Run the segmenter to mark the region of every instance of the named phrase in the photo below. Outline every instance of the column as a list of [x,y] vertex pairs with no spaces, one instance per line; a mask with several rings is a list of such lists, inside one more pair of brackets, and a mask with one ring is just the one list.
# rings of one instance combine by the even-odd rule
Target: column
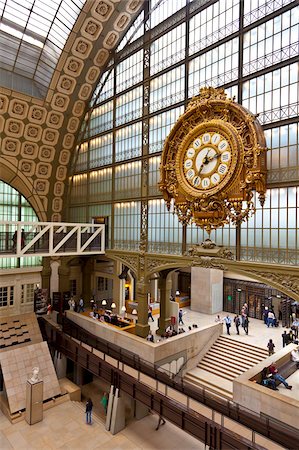
[[136,293],[137,291],[138,311],[138,322],[136,325],[136,333],[137,335],[145,338],[148,334],[150,328],[148,324],[148,313],[147,292],[147,288],[148,284],[147,283],[146,285],[144,281],[137,281],[137,286]]
[[167,276],[169,272],[164,271],[160,273],[159,283],[160,295],[160,316],[158,320],[158,330],[155,332],[160,335],[165,332],[165,329],[170,325],[169,308],[168,302],[169,303],[171,285],[171,280],[167,280]]
[[50,285],[50,293],[49,291],[50,298],[53,298],[53,292],[59,292],[59,275],[60,259],[54,258],[56,259],[51,258],[50,265],[51,270]]
[[70,286],[69,283],[70,269],[68,265],[67,266],[67,261],[65,257],[60,258],[60,267],[58,268],[59,282],[59,287],[58,291],[60,292],[64,292],[69,291]]
[[195,267],[191,267],[191,310],[201,312],[207,314],[212,314],[219,313],[223,308],[223,270]]

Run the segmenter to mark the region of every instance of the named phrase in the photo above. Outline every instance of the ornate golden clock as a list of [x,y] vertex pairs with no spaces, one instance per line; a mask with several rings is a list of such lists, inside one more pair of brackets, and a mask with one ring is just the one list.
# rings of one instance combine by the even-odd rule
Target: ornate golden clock
[[247,219],[255,210],[252,199],[254,189],[259,192],[259,198],[262,206],[265,200],[266,184],[266,144],[262,128],[254,115],[231,99],[227,99],[223,89],[203,88],[198,96],[190,102],[186,111],[178,120],[171,131],[165,142],[162,155],[160,188],[169,209],[172,201],[180,221],[186,224],[193,222],[210,232],[212,228],[222,226],[230,220],[237,223]]

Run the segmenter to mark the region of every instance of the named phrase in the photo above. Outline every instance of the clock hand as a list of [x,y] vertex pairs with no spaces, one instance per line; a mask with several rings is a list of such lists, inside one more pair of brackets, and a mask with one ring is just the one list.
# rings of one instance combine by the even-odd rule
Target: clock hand
[[211,161],[218,158],[220,155],[221,157],[221,153],[216,153],[216,154],[210,157],[206,157],[206,159],[205,164],[206,164]]
[[205,164],[207,164],[208,160],[207,162],[207,156],[209,152],[209,149],[206,154],[202,160],[202,162],[198,170],[197,176],[199,176],[201,172],[201,171]]

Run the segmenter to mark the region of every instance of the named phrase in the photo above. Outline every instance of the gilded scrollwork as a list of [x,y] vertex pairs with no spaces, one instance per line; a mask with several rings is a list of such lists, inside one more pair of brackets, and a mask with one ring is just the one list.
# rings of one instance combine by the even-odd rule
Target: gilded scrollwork
[[299,280],[297,276],[282,274],[284,273],[278,273],[268,272],[253,270],[249,270],[250,273],[258,277],[261,277],[269,282],[269,284],[274,283],[281,286],[291,293],[295,293],[298,297],[299,293]]
[[[248,219],[256,211],[252,201],[252,191],[256,190],[259,194],[261,203],[265,201],[266,183],[266,143],[262,128],[257,119],[256,115],[252,114],[232,99],[228,98],[223,89],[217,89],[210,87],[201,88],[199,96],[193,98],[188,105],[185,113],[181,115],[165,141],[160,168],[161,179],[159,185],[168,208],[172,205],[180,221],[184,224],[194,223],[209,232],[213,229],[224,225],[230,221],[238,223]],[[217,170],[221,165],[218,161],[220,156],[223,163],[222,155],[215,145],[211,152],[212,143],[206,144],[201,140],[205,133],[211,136],[219,134],[229,145],[229,163],[223,165],[226,171],[224,176]],[[189,148],[195,149],[195,156],[186,156]],[[193,146],[197,139],[200,143],[197,151]],[[187,178],[188,163],[192,169]],[[204,158],[200,162],[200,151]],[[208,172],[204,170],[207,166]]]

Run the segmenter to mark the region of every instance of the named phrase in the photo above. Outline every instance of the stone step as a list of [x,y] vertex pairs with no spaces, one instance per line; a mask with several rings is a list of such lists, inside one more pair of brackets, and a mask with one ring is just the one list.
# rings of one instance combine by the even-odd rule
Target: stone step
[[203,369],[216,375],[220,377],[222,377],[228,380],[233,381],[238,375],[232,373],[228,371],[222,371],[220,374],[220,371],[216,368],[202,362],[197,365],[198,368]]
[[222,350],[226,355],[230,354],[234,356],[238,356],[242,359],[244,359],[248,361],[252,361],[252,364],[255,364],[259,362],[264,359],[265,359],[265,356],[251,353],[248,349],[243,349],[236,347],[228,346],[224,343],[216,341],[216,343],[211,347],[210,351],[213,351],[214,349],[218,350]]
[[209,381],[199,377],[193,374],[187,373],[185,377],[184,376],[184,381],[197,386],[199,387],[206,388],[208,391],[220,396],[220,397],[224,397],[231,400],[233,399],[233,393],[228,390],[218,385],[209,382]]
[[223,359],[225,357],[226,359],[229,358],[237,363],[240,360],[252,367],[256,364],[260,362],[262,359],[249,356],[241,353],[237,353],[234,351],[221,346],[213,347],[212,347],[208,353],[214,354],[217,357],[219,357]]
[[233,361],[227,360],[224,361],[226,362],[220,361],[218,357],[209,353],[205,355],[201,361],[202,362],[208,363],[212,365],[218,366],[222,371],[222,369],[225,363],[225,368],[229,368],[232,372],[235,371],[238,375],[245,372],[247,370],[253,366],[249,365],[245,368],[244,365],[240,365]]
[[259,355],[269,356],[268,355],[268,350],[263,348],[259,347],[239,341],[224,336],[220,336],[217,341],[221,342],[222,341],[227,343],[227,345],[236,345],[240,348],[245,348],[251,351],[251,352],[255,352]]

